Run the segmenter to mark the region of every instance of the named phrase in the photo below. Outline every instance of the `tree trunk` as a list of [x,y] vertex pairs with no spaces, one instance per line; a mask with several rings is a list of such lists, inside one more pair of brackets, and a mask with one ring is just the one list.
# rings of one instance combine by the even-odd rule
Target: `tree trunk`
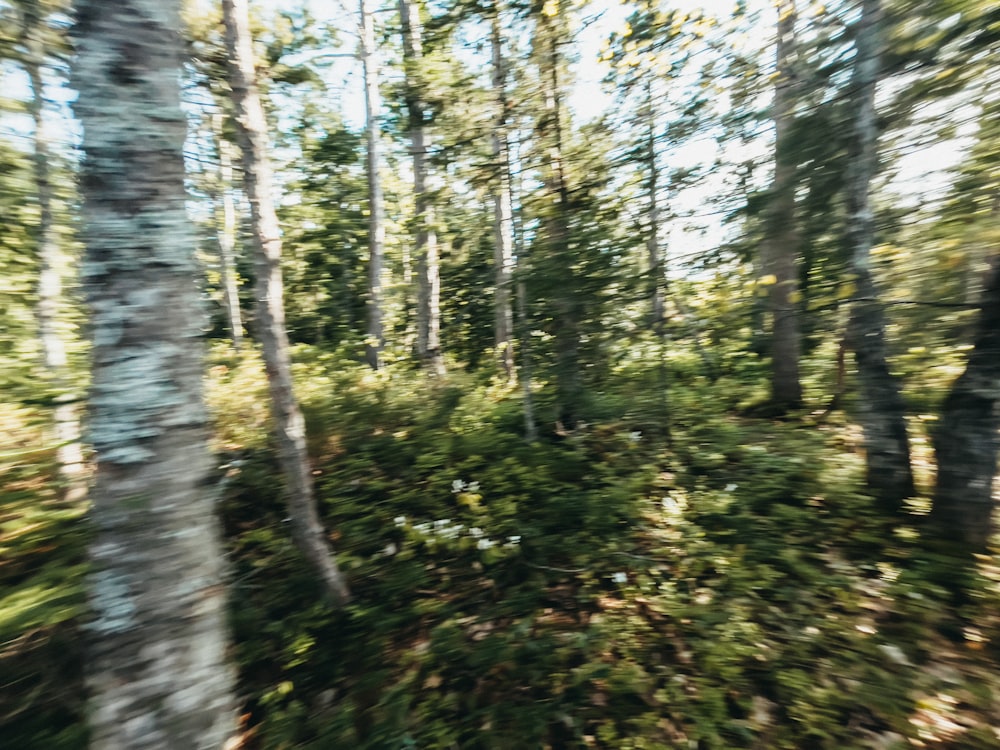
[[658,171],[656,155],[656,111],[652,88],[651,74],[647,74],[645,82],[645,112],[647,129],[646,138],[646,157],[649,171],[648,192],[649,209],[648,214],[647,256],[648,254],[651,323],[658,336],[662,338],[664,318],[663,274],[659,238],[660,215],[658,197]]
[[413,168],[415,209],[414,234],[418,281],[417,310],[417,354],[421,361],[432,373],[440,376],[444,374],[440,337],[440,288],[439,255],[431,201],[427,186],[427,157],[429,138],[425,124],[424,79],[422,69],[422,30],[419,1],[415,0],[399,0],[398,4],[401,24],[403,46],[405,98],[407,111]]
[[[569,245],[569,192],[563,162],[562,85],[560,79],[560,29],[555,28],[555,22],[562,17],[559,12],[550,16],[544,9],[538,16],[534,43],[538,57],[544,109],[543,117],[539,124],[539,139],[545,150],[545,163],[543,169],[543,181],[550,204],[542,218],[543,243],[552,266],[572,275],[572,261]],[[555,313],[554,328],[555,365],[559,422],[562,428],[569,430],[575,429],[580,419],[584,393],[579,353],[581,337],[580,326],[582,311],[575,284],[570,278],[553,300]]]
[[382,286],[385,233],[382,188],[379,173],[381,161],[379,152],[380,130],[379,124],[380,96],[378,82],[379,71],[375,43],[373,0],[360,0],[360,44],[364,83],[366,138],[366,168],[368,187],[369,213],[369,276],[368,283],[366,360],[375,371],[381,368],[381,354],[385,345],[384,332]]
[[516,377],[513,346],[513,314],[511,300],[514,256],[513,251],[513,210],[511,194],[507,124],[506,66],[504,58],[499,10],[494,8],[491,18],[492,84],[497,115],[492,134],[492,152],[496,172],[493,191],[494,234],[494,279],[495,283],[494,316],[495,349],[499,365],[507,380],[512,381]]
[[992,519],[994,504],[993,484],[997,468],[1000,388],[1000,254],[993,257],[990,278],[984,291],[972,350],[964,373],[957,379],[944,403],[933,438],[938,467],[937,481],[930,521],[935,536],[960,546],[964,552],[986,552],[993,528]]
[[179,100],[182,49],[179,0],[80,0],[77,6],[76,111],[84,127],[81,185],[84,203],[86,249],[82,273],[93,333],[89,436],[96,452],[96,481],[93,489],[90,599],[94,619],[88,625],[88,686],[91,696],[91,748],[101,750],[219,749],[234,730],[234,673],[227,661],[226,602],[218,524],[215,519],[206,413],[202,399],[202,322],[193,227],[186,216],[183,156],[186,122]]
[[857,298],[852,307],[847,336],[850,347],[855,353],[860,388],[861,416],[867,455],[867,482],[869,489],[887,512],[898,512],[903,500],[914,494],[904,403],[897,378],[889,371],[884,312],[878,298],[878,290],[870,268],[870,252],[874,242],[874,216],[870,199],[870,184],[877,167],[877,127],[875,111],[875,97],[878,73],[878,26],[881,14],[879,0],[864,0],[856,36],[856,53],[853,83],[855,119],[847,200],[849,212],[849,235],[852,246],[852,267]]
[[337,566],[317,512],[306,445],[304,420],[294,394],[288,341],[284,318],[280,230],[272,197],[272,176],[268,153],[266,122],[255,76],[247,0],[222,0],[230,73],[230,84],[237,116],[237,129],[243,154],[244,184],[251,209],[257,281],[257,323],[267,375],[280,462],[285,476],[293,537],[299,549],[320,576],[321,581],[332,600],[343,603],[349,599],[347,584]]
[[35,181],[39,210],[38,243],[39,277],[36,310],[43,365],[52,379],[58,393],[53,418],[60,481],[58,489],[60,498],[67,502],[81,501],[86,495],[86,471],[80,439],[80,423],[74,397],[68,392],[69,384],[65,346],[58,330],[59,309],[62,298],[62,275],[60,265],[60,252],[53,212],[54,197],[51,183],[49,162],[51,158],[48,141],[44,129],[44,95],[41,69],[44,61],[44,51],[40,32],[41,20],[33,15],[25,27],[28,58],[25,62],[32,91],[29,107],[33,122],[34,150],[33,156]]
[[778,5],[776,80],[772,106],[775,131],[775,163],[768,210],[762,264],[765,275],[773,277],[768,290],[768,299],[772,322],[770,341],[771,365],[771,398],[773,405],[782,410],[799,408],[802,404],[802,392],[799,375],[800,337],[798,314],[798,269],[799,239],[796,227],[796,201],[795,197],[796,167],[793,154],[794,145],[789,142],[794,115],[796,85],[795,74],[797,12],[794,0],[783,0]]
[[216,224],[220,253],[220,277],[233,347],[236,352],[241,351],[243,338],[243,325],[238,293],[238,285],[235,264],[235,254],[237,227],[235,204],[233,196],[233,146],[225,137],[222,131],[222,115],[217,113],[214,117],[214,128],[219,158],[219,171],[213,201],[216,212]]

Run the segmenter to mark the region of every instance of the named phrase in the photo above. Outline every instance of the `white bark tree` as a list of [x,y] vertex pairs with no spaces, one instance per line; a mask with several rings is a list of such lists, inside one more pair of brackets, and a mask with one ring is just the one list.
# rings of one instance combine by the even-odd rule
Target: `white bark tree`
[[273,196],[272,172],[268,155],[267,125],[256,79],[249,22],[248,0],[222,0],[230,75],[230,84],[236,112],[237,131],[243,155],[244,187],[250,204],[256,267],[257,329],[266,369],[279,458],[285,478],[288,507],[294,541],[319,576],[328,594],[335,602],[346,602],[350,597],[347,584],[336,563],[317,511],[307,450],[304,419],[293,391],[289,345],[285,323],[283,284],[281,264],[282,242]]
[[182,50],[180,0],[80,0],[77,7],[76,111],[83,123],[83,193],[86,249],[82,274],[93,330],[89,437],[96,453],[96,482],[92,492],[95,535],[91,548],[88,684],[91,695],[91,747],[97,750],[184,748],[218,750],[234,730],[233,671],[227,661],[226,605],[219,528],[213,514],[215,493],[210,481],[211,463],[201,385],[203,323],[193,229],[185,210],[183,147],[187,123],[179,102]]
[[381,365],[381,354],[385,344],[382,281],[384,262],[385,229],[382,187],[379,172],[381,161],[379,145],[380,141],[380,130],[378,116],[381,105],[379,86],[379,66],[375,40],[373,0],[360,0],[359,28],[361,61],[363,70],[366,142],[366,167],[368,186],[369,216],[369,268],[367,308],[367,330],[366,359],[373,369],[378,370]]
[[440,327],[440,285],[439,254],[433,204],[428,186],[428,171],[427,156],[430,140],[426,125],[425,81],[422,68],[423,64],[422,22],[420,16],[420,4],[415,0],[398,0],[403,46],[405,95],[413,170],[415,211],[413,232],[418,282],[417,309],[417,355],[430,372],[437,375],[444,375],[444,365],[441,348]]

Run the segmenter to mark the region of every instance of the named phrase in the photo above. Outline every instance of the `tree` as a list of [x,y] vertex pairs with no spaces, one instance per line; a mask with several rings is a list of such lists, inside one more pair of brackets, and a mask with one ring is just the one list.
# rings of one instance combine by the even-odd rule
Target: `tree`
[[219,247],[219,262],[222,290],[228,325],[234,350],[238,352],[242,346],[244,332],[239,298],[235,256],[237,227],[235,201],[233,194],[233,145],[226,137],[223,127],[225,116],[221,113],[215,113],[212,118],[213,134],[218,153],[219,165],[217,174],[209,187],[213,204],[214,221]]
[[12,38],[4,46],[4,56],[16,59],[27,73],[31,92],[28,109],[33,125],[32,154],[35,193],[38,209],[36,237],[38,268],[37,299],[35,309],[43,370],[57,392],[53,420],[57,462],[61,480],[59,490],[64,500],[81,500],[86,494],[85,466],[80,438],[80,424],[74,397],[71,393],[65,341],[59,329],[63,299],[63,253],[56,215],[56,191],[53,182],[53,156],[45,126],[45,71],[47,64],[67,56],[65,30],[51,19],[66,10],[66,4],[60,0],[41,2],[21,1],[13,4],[10,18],[6,19],[16,30]]
[[378,370],[381,365],[381,353],[385,344],[382,280],[384,261],[385,227],[382,187],[379,172],[381,164],[379,145],[380,138],[379,113],[381,102],[379,87],[379,65],[375,44],[374,11],[372,0],[360,0],[359,21],[360,48],[364,85],[366,144],[366,163],[368,187],[369,236],[368,240],[369,256],[367,311],[367,327],[366,358],[372,369]]
[[852,248],[851,264],[856,296],[851,310],[847,339],[856,359],[860,389],[861,409],[860,419],[864,433],[867,458],[867,485],[878,501],[889,511],[897,511],[903,500],[913,495],[914,489],[904,405],[897,379],[889,369],[885,328],[885,315],[870,265],[870,256],[874,241],[875,221],[870,196],[871,181],[877,166],[877,127],[875,97],[879,71],[879,48],[880,0],[864,0],[855,35],[855,58],[852,84],[854,119],[847,192],[848,234]]
[[797,16],[795,0],[784,0],[776,6],[778,11],[775,84],[772,108],[775,135],[774,168],[766,220],[766,234],[762,247],[762,268],[769,281],[768,298],[772,321],[770,342],[771,360],[771,399],[773,404],[783,410],[801,407],[802,392],[799,376],[800,337],[798,318],[798,235],[796,227],[796,165],[789,136],[792,132],[797,85],[795,63],[797,54],[796,29]]
[[398,0],[403,47],[404,81],[404,95],[413,171],[415,212],[413,232],[415,253],[417,264],[417,355],[433,374],[444,374],[440,332],[440,279],[437,232],[434,226],[435,216],[427,183],[427,157],[430,141],[425,121],[426,113],[422,31],[419,2],[415,0]]
[[[492,155],[494,162],[494,183],[492,187],[494,235],[494,335],[496,355],[501,369],[508,380],[515,379],[514,353],[513,310],[511,301],[514,255],[514,226],[511,190],[508,130],[509,103],[506,91],[507,71],[498,3],[490,10],[491,82],[495,102],[496,114],[491,136]],[[530,390],[525,392],[526,404],[530,404]]]
[[230,85],[236,112],[237,131],[243,156],[244,185],[251,209],[252,232],[255,251],[257,314],[257,334],[260,339],[266,369],[279,456],[284,476],[293,537],[299,549],[317,572],[328,594],[334,601],[345,602],[350,596],[346,582],[335,561],[317,512],[306,444],[305,423],[293,390],[289,345],[285,324],[281,262],[282,244],[274,202],[266,122],[256,80],[249,27],[248,0],[222,0],[230,71]]
[[201,322],[192,226],[185,213],[183,146],[186,124],[178,99],[181,69],[180,2],[171,0],[82,0],[78,5],[75,81],[80,94],[75,108],[84,126],[82,181],[86,251],[82,274],[93,329],[89,436],[96,453],[96,481],[93,490],[90,602],[88,681],[92,695],[92,748],[220,748],[234,728],[233,672],[227,661],[226,604],[218,526],[213,516],[214,496],[202,393]]

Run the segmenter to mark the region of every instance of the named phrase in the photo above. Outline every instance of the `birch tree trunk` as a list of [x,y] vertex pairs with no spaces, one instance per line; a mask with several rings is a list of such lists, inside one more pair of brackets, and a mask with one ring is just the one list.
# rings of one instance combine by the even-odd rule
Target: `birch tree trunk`
[[897,378],[889,371],[884,314],[870,266],[870,254],[874,241],[874,217],[870,196],[870,184],[877,167],[877,126],[875,108],[875,97],[878,75],[878,27],[881,15],[880,0],[863,0],[856,36],[856,52],[853,83],[855,118],[847,201],[849,212],[849,236],[852,246],[852,264],[857,299],[853,304],[847,332],[848,343],[855,353],[860,388],[861,418],[867,455],[867,483],[870,490],[886,511],[897,512],[904,499],[914,494],[904,403]]
[[251,208],[257,282],[257,323],[267,375],[279,457],[286,483],[286,490],[293,537],[300,551],[314,568],[327,592],[334,601],[342,603],[350,599],[347,584],[336,563],[317,512],[307,451],[304,419],[294,394],[284,308],[281,263],[282,246],[279,226],[272,197],[273,189],[266,124],[255,73],[249,24],[248,0],[222,0],[230,74],[230,84],[237,116],[237,130],[243,155],[245,189]]
[[236,352],[241,351],[244,332],[239,298],[235,259],[237,225],[235,203],[233,195],[233,146],[224,136],[222,127],[223,117],[220,113],[213,117],[214,130],[219,158],[219,170],[212,199],[216,213],[216,226],[220,252],[220,277],[233,347]]
[[77,6],[76,111],[84,127],[81,186],[84,202],[86,256],[81,269],[93,330],[89,438],[96,452],[89,596],[94,619],[88,625],[87,683],[91,698],[91,748],[98,750],[219,749],[234,730],[234,674],[227,661],[226,605],[218,524],[213,516],[215,491],[210,485],[211,461],[201,387],[203,312],[199,303],[194,233],[185,211],[183,147],[187,124],[178,99],[182,49],[179,0],[80,0]]
[[795,0],[782,0],[778,4],[776,71],[777,75],[772,106],[775,131],[775,161],[766,226],[762,263],[764,274],[773,277],[767,293],[772,322],[770,341],[771,365],[771,400],[773,405],[781,410],[798,408],[803,403],[799,372],[800,338],[798,311],[798,268],[799,238],[796,226],[796,201],[795,197],[796,165],[792,154],[794,147],[789,141],[794,113],[796,83],[795,79],[796,37],[797,14]]
[[374,0],[360,0],[360,44],[364,83],[366,146],[366,170],[368,186],[369,214],[369,276],[368,280],[366,360],[375,371],[381,368],[381,355],[385,342],[384,332],[382,282],[385,235],[383,196],[379,171],[381,163],[379,146],[380,130],[378,119],[381,103],[378,81],[379,71],[374,29]]
[[414,232],[418,282],[417,309],[417,354],[421,361],[432,373],[440,376],[444,374],[440,335],[440,284],[439,255],[432,202],[427,187],[427,155],[430,141],[425,124],[425,83],[422,68],[422,28],[419,2],[415,0],[398,0],[403,46],[405,99],[408,119],[413,167],[415,209]]
[[647,73],[644,84],[646,98],[644,112],[646,119],[646,156],[649,171],[648,190],[648,199],[649,205],[648,214],[649,224],[647,240],[647,250],[650,279],[650,293],[651,321],[657,334],[662,337],[664,317],[663,273],[659,240],[660,213],[658,200],[659,178],[655,144],[656,112],[651,79],[652,74]]
[[54,197],[50,176],[50,149],[44,126],[44,97],[42,71],[45,55],[41,26],[43,21],[29,7],[25,27],[25,46],[29,57],[24,61],[32,92],[29,108],[33,123],[33,166],[39,210],[38,246],[39,276],[36,311],[43,366],[51,377],[58,393],[53,422],[57,451],[56,456],[60,477],[59,494],[61,499],[68,502],[81,501],[86,495],[86,472],[81,443],[79,416],[72,394],[68,393],[69,382],[65,344],[58,330],[59,311],[62,298],[61,255],[54,218]]
[[494,8],[491,19],[492,85],[497,115],[492,134],[492,151],[496,172],[493,194],[494,234],[494,319],[495,347],[499,365],[508,381],[516,378],[513,345],[513,313],[511,301],[514,255],[513,209],[511,195],[510,162],[507,127],[508,104],[506,90],[507,71],[504,56],[499,10]]

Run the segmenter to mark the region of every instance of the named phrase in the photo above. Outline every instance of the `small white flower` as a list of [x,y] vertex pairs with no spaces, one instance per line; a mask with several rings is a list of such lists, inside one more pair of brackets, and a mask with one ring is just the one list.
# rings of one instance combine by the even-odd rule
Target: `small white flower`
[[405,526],[407,521],[406,516],[402,515],[395,517],[394,522],[395,526],[400,527]]
[[515,535],[513,536],[509,536],[508,539],[509,544],[516,545],[520,543],[522,537],[519,535]]
[[462,479],[457,479],[452,481],[452,492],[457,493],[462,492],[465,488],[465,483]]
[[424,535],[428,534],[431,529],[431,524],[427,522],[413,525],[413,530],[418,533]]
[[633,431],[629,433],[628,438],[631,442],[639,442],[642,437],[641,431]]
[[395,543],[390,543],[384,548],[383,553],[387,556],[392,556],[397,553],[398,549]]
[[451,519],[439,519],[432,522],[436,530],[441,530],[451,525]]
[[624,572],[619,571],[619,572],[614,573],[612,577],[614,582],[617,584],[623,584],[627,582],[628,578],[627,574]]
[[479,482],[473,482],[467,483],[466,490],[471,493],[475,493],[479,491],[480,486]]
[[474,538],[478,539],[484,536],[484,533],[482,529],[477,527],[471,527],[469,530],[469,534]]
[[494,541],[487,538],[482,538],[477,541],[477,549],[482,550],[487,550],[491,548],[496,544]]
[[738,485],[735,483],[730,483],[726,485],[725,490],[727,492],[732,492],[737,489]]

